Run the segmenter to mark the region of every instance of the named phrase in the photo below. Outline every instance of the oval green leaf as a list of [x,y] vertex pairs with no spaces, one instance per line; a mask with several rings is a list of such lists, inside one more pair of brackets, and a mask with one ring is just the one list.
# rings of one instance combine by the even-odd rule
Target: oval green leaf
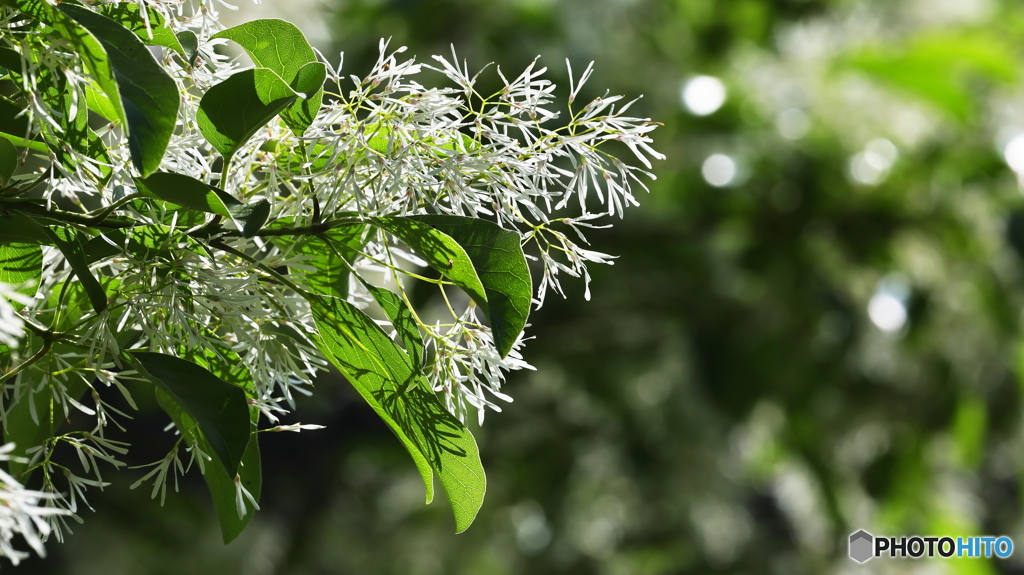
[[[241,533],[255,514],[256,510],[246,501],[246,513],[239,518],[235,505],[236,489],[233,476],[230,477],[218,458],[208,462],[203,476],[212,497],[225,544],[229,543]],[[169,396],[157,389],[157,402],[171,418],[176,427],[190,442],[195,441],[201,450],[208,454],[214,452],[210,442],[193,419]],[[259,502],[262,484],[261,459],[257,433],[253,432],[242,456],[237,474],[242,485]]]
[[135,178],[136,184],[141,192],[152,197],[191,209],[231,218],[242,232],[244,237],[253,237],[267,221],[270,211],[270,205],[265,199],[249,204],[244,204],[226,192],[185,175],[167,172],[157,172],[146,178]]
[[245,23],[217,33],[213,38],[224,38],[237,42],[249,55],[257,66],[272,70],[288,85],[297,92],[305,95],[280,113],[282,118],[291,130],[301,136],[312,122],[322,105],[323,85],[326,79],[326,66],[317,60],[316,53],[301,31],[292,23],[277,19],[263,19]]
[[410,453],[425,482],[428,503],[432,495],[431,471],[436,474],[444,487],[454,513],[457,532],[462,532],[470,526],[482,505],[486,486],[486,479],[475,440],[467,428],[445,408],[422,375],[418,374],[409,356],[394,342],[365,314],[340,298],[311,296],[310,301],[319,337],[318,346],[392,430]]
[[428,224],[409,217],[383,217],[370,220],[371,223],[387,231],[400,240],[435,269],[465,291],[476,303],[486,310],[487,302],[487,294],[472,260],[466,251],[456,240]]
[[528,265],[521,247],[519,234],[482,219],[445,215],[423,215],[408,218],[431,226],[456,241],[467,253],[485,290],[487,303],[481,305],[488,315],[495,343],[502,358],[508,354],[517,338],[525,327],[530,310],[532,294],[532,282]]
[[[107,17],[76,5],[60,4],[57,8],[90,31],[99,41],[105,50],[117,84],[119,102],[123,107],[133,165],[145,176],[158,169],[176,123],[180,100],[176,84],[136,35],[128,29]],[[108,97],[113,100],[118,97],[104,90]]]
[[212,39],[225,38],[238,43],[249,55],[257,67],[267,68],[274,71],[286,84],[291,85],[298,75],[300,70],[308,63],[317,61],[315,52],[301,31],[292,23],[277,19],[262,19],[248,22],[222,31],[214,35]]
[[169,355],[159,353],[135,351],[129,353],[142,374],[168,396],[197,423],[212,448],[211,455],[217,458],[230,478],[234,478],[250,439],[251,426],[250,415],[246,394],[243,388],[226,382],[195,363]]
[[263,126],[294,102],[298,96],[279,76],[269,69],[259,68],[239,72],[210,88],[201,100],[197,120],[202,134],[225,158],[229,158]]

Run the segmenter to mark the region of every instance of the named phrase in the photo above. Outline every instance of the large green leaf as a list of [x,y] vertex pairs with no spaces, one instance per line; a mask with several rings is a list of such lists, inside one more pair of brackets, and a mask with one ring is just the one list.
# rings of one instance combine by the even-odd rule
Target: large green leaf
[[409,218],[427,224],[455,240],[465,250],[472,262],[486,293],[486,303],[483,307],[489,318],[494,341],[502,357],[507,355],[515,341],[525,327],[531,306],[532,284],[529,268],[521,247],[519,234],[513,231],[506,230],[495,224],[481,219],[444,215],[422,215]]
[[296,101],[280,114],[291,130],[301,135],[311,124],[322,104],[323,86],[326,79],[326,68],[323,63],[317,61],[316,53],[300,30],[293,23],[276,19],[262,19],[248,22],[217,33],[213,38],[225,38],[236,42],[243,47],[257,66],[272,70],[296,92],[304,94],[305,98]]
[[323,87],[327,76],[325,63],[320,62],[310,62],[303,66],[294,80],[290,84],[293,90],[306,97],[298,99],[281,113],[282,117],[288,127],[299,136],[303,135],[305,131],[313,122],[322,105],[322,100],[324,92]]
[[[175,127],[180,100],[176,84],[134,33],[111,19],[79,6],[64,3],[57,6],[60,10],[86,28],[98,39],[108,56],[110,66],[116,79],[120,102],[123,106],[125,122],[133,164],[145,176],[157,170]],[[112,100],[116,97],[104,88],[103,92]]]
[[[322,234],[299,240],[296,250],[310,258],[302,263],[313,268],[312,272],[293,267],[291,274],[303,276],[305,285],[313,294],[346,298],[348,294],[350,271],[346,261],[351,262],[364,242],[365,223],[332,227]],[[422,338],[411,310],[399,295],[384,288],[374,286],[358,277],[392,323],[403,346],[412,361],[412,365],[418,370],[424,364],[424,348]],[[286,245],[292,242],[290,237],[276,242]]]
[[256,234],[267,220],[270,212],[270,206],[266,199],[250,204],[244,204],[226,192],[183,174],[164,172],[158,172],[146,178],[135,180],[139,190],[152,197],[195,210],[219,215],[230,218],[236,222],[246,238]]
[[457,241],[427,223],[408,217],[383,217],[370,220],[371,223],[387,231],[399,239],[434,268],[462,289],[482,307],[486,309],[487,301],[487,294],[472,260],[465,250]]
[[404,300],[397,294],[384,288],[370,285],[365,285],[369,292],[390,320],[406,352],[409,356],[415,370],[419,370],[423,366],[425,357],[422,336],[411,310]]
[[[247,500],[245,514],[240,518],[237,512],[235,500],[237,492],[233,476],[228,474],[218,458],[206,463],[204,479],[211,494],[221,528],[224,544],[229,543],[241,533],[255,514],[255,510]],[[258,503],[261,494],[262,480],[261,459],[257,433],[251,433],[251,437],[242,456],[237,474],[241,483]],[[201,450],[207,453],[212,453],[212,446],[195,421],[169,396],[158,389],[157,398],[159,404],[171,418],[177,428],[190,442],[195,441]]]
[[[203,475],[213,499],[225,543],[229,542],[242,532],[256,512],[247,501],[245,514],[239,518],[235,501],[237,491],[233,476],[229,476],[219,460],[215,459]],[[219,378],[242,388],[250,395],[255,394],[255,387],[250,374],[236,353],[225,345],[212,349],[180,348],[178,357],[206,369]],[[256,425],[260,411],[250,405],[251,436],[237,471],[241,484],[259,501],[261,488],[261,464]],[[178,429],[190,439],[196,440],[203,451],[211,453],[211,447],[206,437],[188,414],[183,411],[178,404],[165,394],[158,393],[158,402],[171,417]]]
[[217,458],[230,478],[234,478],[250,439],[251,426],[249,409],[245,391],[242,387],[228,383],[196,363],[165,354],[136,351],[130,352],[142,374],[166,394],[196,422],[211,446],[211,455]]
[[469,430],[445,408],[422,375],[418,374],[409,356],[394,342],[365,314],[340,298],[312,296],[310,301],[319,336],[318,345],[328,358],[348,379],[364,399],[389,426],[410,453],[425,482],[428,503],[432,497],[431,469],[436,473],[446,491],[454,513],[457,532],[464,531],[471,524],[482,504],[486,487],[486,479],[475,440]]
[[351,262],[362,245],[366,227],[363,223],[333,227],[322,234],[303,237],[295,237],[283,236],[274,238],[274,243],[283,248],[294,245],[294,250],[308,258],[302,262],[303,266],[312,267],[309,271],[296,267],[290,268],[289,273],[300,277],[311,292],[320,295],[330,295],[345,298],[348,294],[350,272],[345,260]]
[[274,71],[264,68],[257,68],[239,72],[210,88],[201,100],[197,120],[202,134],[225,158],[229,158],[263,126],[295,101],[297,94]]
[[[0,243],[0,282],[15,286],[21,286],[18,291],[23,294],[30,297],[35,295],[42,272],[42,264],[43,258],[41,246],[35,243]],[[17,310],[25,306],[18,302],[10,302]]]
[[308,63],[317,61],[315,52],[300,30],[292,23],[277,19],[262,19],[252,21],[218,32],[211,39],[225,38],[238,43],[249,55],[257,66],[270,69],[277,73],[289,85],[298,75],[301,68]]

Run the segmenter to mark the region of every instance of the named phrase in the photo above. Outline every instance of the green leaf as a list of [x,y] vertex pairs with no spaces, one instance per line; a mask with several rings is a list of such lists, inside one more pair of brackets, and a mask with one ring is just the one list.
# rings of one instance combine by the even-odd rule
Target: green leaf
[[220,215],[234,220],[246,238],[254,236],[266,222],[270,212],[269,202],[264,199],[252,204],[244,204],[226,192],[183,174],[164,172],[157,172],[146,178],[137,178],[135,181],[140,191],[152,197],[195,210]]
[[290,85],[299,74],[300,69],[308,63],[317,61],[315,52],[300,30],[292,23],[277,19],[262,19],[248,22],[222,31],[214,35],[211,39],[225,38],[238,43],[249,54],[256,66],[272,70],[285,82]]
[[[191,348],[180,346],[177,356],[208,370],[220,379],[243,388],[250,397],[255,396],[255,386],[250,374],[236,353],[226,345],[211,343],[217,347]],[[235,504],[236,488],[233,479],[216,459],[213,463],[214,471],[205,473],[204,478],[211,493],[222,530],[223,542],[228,543],[239,535],[256,512],[247,501],[245,516],[239,517]],[[258,502],[261,489],[261,463],[256,428],[260,410],[250,405],[251,436],[238,469],[238,475],[242,484]],[[172,414],[173,401],[169,407],[166,395],[158,393],[158,400],[175,422],[179,429],[193,429],[192,437],[196,437],[203,451],[210,453],[211,448],[208,441],[189,416],[177,408],[177,414]]]
[[384,288],[364,284],[390,320],[396,331],[399,338],[415,369],[420,370],[424,364],[425,357],[422,337],[417,324],[408,305],[399,295]]
[[488,316],[495,343],[501,356],[507,355],[516,339],[525,327],[531,306],[532,284],[529,268],[521,247],[519,234],[482,219],[443,215],[422,215],[409,218],[427,224],[455,240],[470,257],[486,293],[486,304],[482,306]]
[[264,68],[256,68],[237,73],[210,88],[201,100],[197,120],[202,134],[225,158],[229,158],[263,126],[295,101],[298,96],[285,82],[272,71]]
[[308,257],[302,264],[312,267],[313,272],[297,268],[291,268],[289,272],[302,278],[304,284],[316,295],[330,295],[345,298],[348,294],[350,271],[344,260],[351,262],[355,258],[356,252],[363,244],[363,237],[366,227],[363,223],[334,227],[320,235],[309,236],[304,238],[295,238],[284,236],[274,238],[274,243],[283,248],[294,244],[297,252]]
[[145,178],[136,178],[135,182],[141,192],[152,197],[164,200],[177,205],[230,218],[231,214],[229,206],[238,206],[242,203],[228,193],[186,175],[167,172],[157,172]]
[[87,70],[99,87],[115,104],[117,111],[117,120],[123,123],[125,117],[112,67],[105,49],[98,39],[88,30],[57,8],[42,0],[10,0],[18,10],[36,19],[53,27],[56,32],[69,41],[85,65]]
[[236,42],[243,47],[257,66],[272,70],[292,89],[307,96],[291,104],[281,115],[285,122],[296,134],[301,135],[312,122],[322,105],[323,85],[326,79],[326,66],[317,60],[316,53],[300,30],[290,22],[274,19],[263,19],[245,23],[217,33],[213,38],[225,38]]
[[177,36],[179,42],[184,51],[184,57],[189,67],[193,66],[199,54],[199,43],[198,36],[192,31],[185,30],[178,33]]
[[[109,57],[109,63],[117,82],[119,102],[123,106],[125,122],[133,164],[145,176],[157,170],[175,127],[180,100],[176,84],[141,41],[132,32],[111,19],[79,6],[64,3],[57,7],[90,31],[99,41]],[[117,96],[104,88],[104,93],[113,101]]]
[[160,12],[147,7],[144,14],[138,4],[131,2],[122,2],[117,4],[110,3],[101,6],[101,13],[116,22],[135,33],[141,41],[148,45],[167,47],[185,56],[186,52],[178,38],[167,24]]
[[244,388],[226,382],[195,363],[165,354],[135,351],[128,353],[135,359],[141,373],[165,393],[195,421],[212,448],[211,453],[223,466],[229,478],[233,478],[238,472],[238,468],[250,439],[250,414]]
[[[203,476],[212,497],[221,528],[224,544],[229,543],[241,533],[255,514],[256,509],[246,500],[246,514],[240,518],[235,506],[236,488],[233,478],[224,468],[218,458],[205,464],[208,466]],[[195,441],[201,450],[207,453],[212,453],[212,448],[208,440],[193,419],[172,399],[157,389],[157,399],[159,404],[171,418],[177,428],[190,442]],[[251,437],[242,456],[237,473],[242,485],[259,501],[262,487],[261,460],[257,433],[251,433]]]
[[17,213],[4,214],[0,211],[0,243],[10,242],[33,243],[51,245],[55,243],[54,238],[46,232],[44,225],[37,222],[28,216]]
[[485,310],[487,303],[487,294],[471,258],[457,241],[427,223],[406,217],[391,217],[389,218],[373,218],[370,222],[397,237],[431,266],[461,288]]
[[288,127],[299,136],[303,135],[305,131],[313,122],[322,105],[323,92],[323,86],[326,80],[326,66],[321,62],[310,62],[303,66],[291,84],[292,89],[306,97],[297,100],[281,113],[282,117]]
[[425,378],[417,372],[409,356],[394,342],[365,314],[344,300],[330,297],[311,297],[310,301],[319,336],[318,346],[392,430],[410,453],[425,482],[428,502],[432,499],[431,470],[436,473],[446,491],[454,513],[457,533],[467,529],[481,507],[486,487],[486,479],[475,440],[469,430],[450,414],[435,394],[430,390]]
[[87,107],[94,112],[114,123],[119,123],[117,119],[117,108],[106,94],[99,90],[94,81],[90,82],[85,88]]
[[[302,265],[313,267],[313,272],[295,268],[289,271],[294,275],[301,275],[310,291],[315,294],[346,298],[348,293],[350,270],[346,262],[351,262],[364,243],[365,224],[351,224],[332,228],[326,232],[297,242],[296,251],[309,257]],[[384,288],[373,286],[357,276],[391,321],[414,367],[419,370],[424,362],[423,340],[410,309],[400,296]],[[293,243],[292,237],[275,238],[277,245],[284,247]]]
[[13,143],[6,139],[0,139],[0,186],[6,186],[10,178],[14,173],[17,167],[19,158],[19,153]]
[[[42,272],[42,264],[43,258],[41,246],[36,243],[0,243],[0,282],[15,286],[21,286],[18,292],[30,297],[34,296],[37,290]],[[20,303],[11,301],[16,311],[21,309],[25,306]]]
[[92,274],[85,253],[83,235],[79,232],[70,228],[58,226],[45,227],[47,234],[52,238],[53,242],[63,254],[89,298],[94,310],[98,313],[102,313],[107,308],[107,295],[97,279]]

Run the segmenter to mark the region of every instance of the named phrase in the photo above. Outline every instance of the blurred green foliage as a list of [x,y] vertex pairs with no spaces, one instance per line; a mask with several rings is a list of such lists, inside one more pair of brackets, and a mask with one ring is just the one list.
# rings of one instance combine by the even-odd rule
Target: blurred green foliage
[[[478,431],[489,480],[486,504],[471,530],[455,537],[443,503],[423,507],[421,481],[396,440],[344,384],[327,377],[297,411],[303,421],[327,424],[326,431],[262,436],[266,473],[261,512],[238,541],[223,548],[199,477],[159,511],[144,494],[113,485],[66,544],[49,546],[52,558],[22,564],[25,573],[522,574],[847,573],[846,536],[860,527],[879,534],[1007,534],[1023,542],[1020,313],[1024,290],[1024,202],[1002,150],[1024,126],[1024,89],[1020,76],[1024,7],[1011,1],[609,0],[335,0],[324,16],[335,41],[324,53],[343,51],[348,74],[368,71],[381,36],[424,60],[453,46],[473,69],[493,61],[515,72],[539,55],[566,96],[565,57],[580,71],[592,59],[598,64],[585,96],[646,94],[638,109],[666,125],[655,132],[656,148],[668,155],[641,206],[595,238],[595,248],[620,255],[614,266],[594,268],[593,299],[550,300],[530,318],[537,341],[524,354],[538,371],[515,377],[507,389],[516,399]],[[872,572],[916,572],[923,564],[948,573],[1024,573],[1024,554],[1005,561],[873,562]],[[723,107],[707,116],[692,115],[679,99],[686,80],[699,73],[720,78],[729,92]],[[735,169],[724,187],[708,185],[706,158],[717,153],[731,158]],[[317,19],[315,6],[288,2],[275,7],[281,17]],[[162,455],[134,453],[140,464]]]

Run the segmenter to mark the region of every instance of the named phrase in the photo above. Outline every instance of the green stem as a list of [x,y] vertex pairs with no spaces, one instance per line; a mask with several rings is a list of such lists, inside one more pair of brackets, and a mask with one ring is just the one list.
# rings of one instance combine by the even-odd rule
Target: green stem
[[0,376],[0,384],[2,384],[27,368],[40,360],[50,351],[52,344],[52,340],[46,340],[38,352],[28,359],[4,375]]
[[[363,223],[358,218],[342,218],[334,220],[303,226],[287,228],[267,229],[262,230],[255,235],[262,237],[287,236],[310,235],[315,235],[323,233],[337,226],[356,223]],[[220,234],[229,237],[241,237],[241,231],[225,231]]]
[[90,227],[99,227],[121,229],[133,227],[138,222],[108,218],[110,212],[99,214],[92,216],[59,210],[49,209],[29,203],[21,202],[11,206],[7,201],[0,200],[0,205],[7,205],[10,209],[44,217],[59,221]]
[[145,197],[145,194],[138,192],[128,195],[103,208],[90,212],[85,216],[92,218],[93,222],[94,223],[86,225],[95,225],[100,223],[116,210],[136,199]]
[[219,182],[220,187],[226,191],[227,178],[228,176],[230,166],[231,156],[224,156],[221,174],[221,178]]

